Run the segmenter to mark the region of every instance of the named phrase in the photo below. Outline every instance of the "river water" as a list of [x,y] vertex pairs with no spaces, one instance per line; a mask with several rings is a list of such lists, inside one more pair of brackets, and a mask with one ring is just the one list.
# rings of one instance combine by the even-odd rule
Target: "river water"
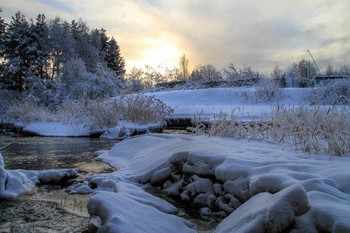
[[[70,183],[61,186],[55,185],[42,185],[19,197],[12,200],[0,200],[0,233],[45,232],[51,233],[60,232],[86,232],[89,215],[86,206],[90,195],[71,195],[66,193],[65,189]],[[82,137],[25,137],[13,135],[4,135],[0,134],[0,151],[3,156],[6,169],[17,169],[36,170],[68,168],[79,168],[79,176],[70,182],[76,182],[84,180],[86,176],[99,173],[106,173],[111,172],[114,170],[106,164],[96,161],[92,153],[98,150],[107,150],[114,146],[118,141],[105,139]],[[197,231],[203,233],[210,233],[218,223],[216,219],[206,220],[202,220],[198,215],[198,210],[193,210],[186,205],[173,200],[155,188],[151,188],[147,191],[168,201],[176,206],[179,211],[178,215],[189,220],[194,224]]]
[[[35,232],[51,233],[58,232],[84,232],[87,230],[88,214],[86,206],[89,195],[70,195],[65,192],[65,185],[61,186],[55,185],[43,185],[35,188],[29,192],[19,197],[12,200],[0,200],[0,233]],[[35,170],[67,168],[71,168],[75,167],[79,168],[79,176],[70,182],[76,182],[91,174],[110,172],[114,170],[107,165],[94,160],[93,153],[95,151],[105,149],[110,149],[118,141],[95,138],[61,137],[24,137],[13,135],[0,135],[0,151],[3,156],[6,169],[18,169]]]

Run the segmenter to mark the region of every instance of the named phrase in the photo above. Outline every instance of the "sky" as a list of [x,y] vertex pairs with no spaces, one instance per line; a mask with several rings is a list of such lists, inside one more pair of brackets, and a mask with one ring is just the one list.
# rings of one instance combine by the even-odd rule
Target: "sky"
[[8,21],[18,10],[29,19],[34,18],[41,13],[45,13],[46,17],[52,19],[59,16],[69,22],[74,19],[83,19],[92,28],[105,28],[109,36],[114,36],[119,44],[128,69],[135,66],[141,68],[146,65],[155,66],[162,65],[171,68],[178,65],[180,56],[184,55],[188,58],[190,70],[198,65],[213,64],[219,69],[227,67],[232,63],[239,68],[250,66],[253,70],[268,73],[272,71],[275,66],[285,69],[291,64],[302,59],[312,59],[306,50],[310,50],[322,72],[330,64],[336,67],[350,64],[350,0],[221,0],[215,1],[207,0],[34,0],[0,0],[0,7],[4,10],[0,15]]

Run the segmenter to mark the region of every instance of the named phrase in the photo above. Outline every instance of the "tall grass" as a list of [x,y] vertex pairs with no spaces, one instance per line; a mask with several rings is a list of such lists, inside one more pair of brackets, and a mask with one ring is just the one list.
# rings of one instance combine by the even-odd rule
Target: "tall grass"
[[265,140],[278,143],[287,143],[297,150],[299,150],[310,153],[318,153],[323,152],[340,156],[345,155],[350,153],[350,112],[349,108],[338,109],[334,107],[326,110],[319,107],[305,107],[301,106],[296,108],[281,106],[277,106],[273,117],[269,120],[254,120],[250,122],[239,122],[233,113],[229,116],[223,113],[219,114],[212,122],[204,127],[204,125],[197,124],[197,132],[201,133],[205,132],[210,136],[216,136],[229,137],[239,139],[244,139]]
[[7,111],[3,117],[9,121],[18,121],[26,123],[35,122],[56,122],[72,124],[84,124],[88,126],[93,130],[104,128],[114,127],[121,121],[128,121],[140,124],[146,124],[164,121],[169,114],[173,112],[173,109],[167,106],[161,101],[152,96],[140,95],[133,95],[104,100],[66,100],[56,106],[47,107],[36,103],[35,101],[29,100],[19,102],[11,106]]

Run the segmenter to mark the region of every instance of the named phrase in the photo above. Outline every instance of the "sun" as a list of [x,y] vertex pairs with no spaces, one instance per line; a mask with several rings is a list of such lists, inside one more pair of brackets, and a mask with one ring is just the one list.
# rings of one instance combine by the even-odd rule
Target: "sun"
[[135,67],[142,68],[148,66],[156,67],[160,65],[170,67],[168,68],[178,67],[179,59],[182,54],[175,44],[170,43],[166,41],[159,40],[153,39],[148,39],[144,41],[144,49],[140,52],[138,56],[133,59],[127,59],[127,67],[132,68],[130,67]]

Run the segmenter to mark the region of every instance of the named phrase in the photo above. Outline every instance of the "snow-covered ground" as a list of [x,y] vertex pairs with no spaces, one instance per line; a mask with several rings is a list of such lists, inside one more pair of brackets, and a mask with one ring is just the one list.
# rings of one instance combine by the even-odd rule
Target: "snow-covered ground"
[[[292,106],[308,106],[311,104],[305,99],[312,89],[304,88],[288,88],[280,89],[281,93],[280,98],[267,102],[255,95],[255,89],[243,87],[241,88],[216,88],[206,89],[184,90],[178,90],[159,92],[154,92],[146,93],[146,95],[152,95],[174,109],[174,113],[169,117],[174,118],[189,118],[200,117],[204,120],[212,119],[221,112],[225,113],[229,115],[233,113],[239,120],[248,121],[252,119],[259,120],[265,117],[270,117],[273,113],[274,109],[276,105]],[[27,132],[45,136],[88,136],[95,133],[88,128],[83,122],[79,125],[50,122],[33,122],[35,123],[25,124],[23,130]],[[157,122],[149,125],[139,125],[125,121],[127,122],[122,122],[113,129],[105,129],[100,131],[107,131],[102,137],[111,138],[122,138],[135,131],[144,131],[149,129],[162,127],[162,123]]]
[[[350,232],[350,158],[324,155],[311,155],[293,151],[288,146],[254,141],[236,140],[214,137],[155,134],[149,134],[127,139],[115,145],[111,150],[97,152],[98,159],[116,168],[116,172],[109,174],[99,174],[89,177],[83,182],[67,188],[70,193],[83,193],[94,192],[87,207],[91,216],[89,229],[99,228],[99,232],[195,232],[190,222],[175,215],[177,209],[170,204],[145,192],[142,188],[151,184],[159,187],[167,194],[199,207],[202,216],[221,216],[226,218],[216,227],[215,232]],[[283,98],[268,104],[256,100],[250,103],[244,100],[241,89],[220,88],[201,90],[184,90],[150,93],[176,109],[172,117],[181,118],[192,118],[198,111],[209,117],[222,111],[230,115],[233,110],[240,109],[238,116],[242,119],[253,117],[269,116],[272,112],[272,104],[295,105],[310,105],[304,98],[308,93],[309,89],[284,89]],[[6,171],[0,159],[0,196],[7,197],[18,195],[34,185],[41,173],[34,173],[30,171]],[[72,170],[61,173],[48,172],[50,179],[75,172]],[[49,127],[33,126],[30,130],[40,133]],[[58,127],[61,137],[72,129],[65,131],[63,127]],[[119,135],[119,128],[110,131]],[[247,93],[252,90],[244,89]]]
[[116,145],[109,151],[101,151],[97,153],[99,159],[115,167],[117,171],[111,174],[101,174],[90,177],[83,183],[70,188],[70,191],[94,187],[94,194],[87,205],[92,219],[90,227],[100,227],[101,232],[194,232],[190,223],[173,215],[175,208],[144,191],[138,186],[150,183],[161,188],[164,192],[200,207],[201,214],[205,216],[218,215],[226,217],[216,228],[216,232],[350,232],[350,165],[350,157],[332,157],[325,155],[312,155],[295,152],[281,145],[250,141],[233,140],[216,137],[151,134],[126,140]]
[[179,90],[159,92],[148,93],[149,95],[153,95],[175,110],[172,117],[177,118],[193,118],[195,114],[200,113],[202,117],[207,117],[211,118],[215,115],[221,112],[225,113],[229,115],[234,111],[235,115],[242,120],[248,120],[253,118],[258,119],[265,116],[270,116],[273,110],[274,106],[279,105],[291,106],[306,105],[310,105],[310,103],[305,99],[312,89],[308,88],[288,88],[280,89],[281,93],[281,96],[273,101],[267,102],[255,95],[255,88],[240,87],[242,88],[216,88],[206,89],[184,90]]

